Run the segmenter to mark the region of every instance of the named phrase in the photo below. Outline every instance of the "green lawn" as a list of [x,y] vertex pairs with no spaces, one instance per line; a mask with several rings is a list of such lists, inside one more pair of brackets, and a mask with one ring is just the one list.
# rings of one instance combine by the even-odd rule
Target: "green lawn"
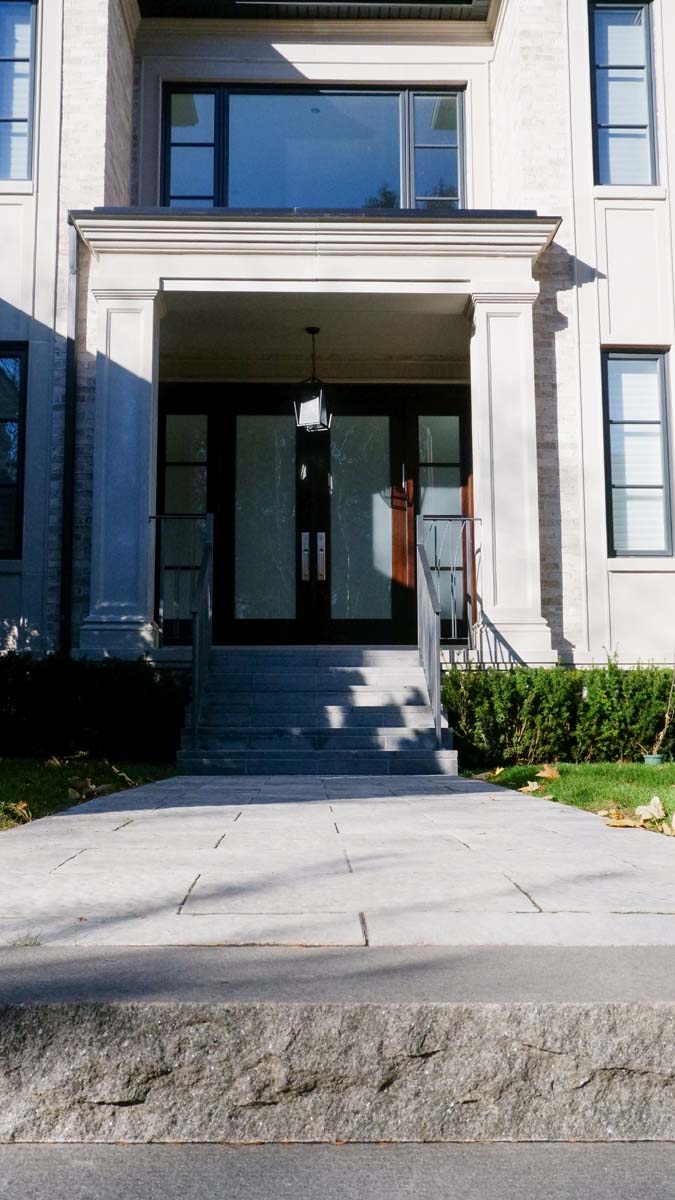
[[[100,761],[83,755],[68,760],[0,759],[0,831],[25,822],[26,817],[37,819],[71,806],[95,787],[108,785],[114,792],[130,786],[122,776],[126,775],[134,784],[142,784],[176,775],[173,764],[156,764]],[[116,774],[115,767],[122,775]]]
[[618,809],[629,815],[636,806],[649,803],[653,795],[659,796],[670,819],[675,811],[675,764],[665,764],[660,767],[646,766],[640,763],[600,764],[556,764],[561,778],[552,780],[536,780],[540,766],[521,766],[507,767],[497,776],[489,774],[488,779],[506,787],[520,789],[530,781],[535,781],[541,785],[534,796],[551,796],[555,801],[593,811]]

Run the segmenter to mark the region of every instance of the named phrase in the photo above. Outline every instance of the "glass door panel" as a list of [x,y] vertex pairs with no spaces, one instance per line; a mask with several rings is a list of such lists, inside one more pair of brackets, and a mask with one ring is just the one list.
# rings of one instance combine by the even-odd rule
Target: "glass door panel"
[[392,615],[392,514],[390,448],[390,420],[388,416],[343,416],[335,414],[331,425],[330,453],[332,486],[331,505],[331,614],[333,620],[390,620]]
[[240,620],[293,620],[296,615],[296,435],[295,418],[291,415],[238,415],[236,423],[235,527],[235,619]]

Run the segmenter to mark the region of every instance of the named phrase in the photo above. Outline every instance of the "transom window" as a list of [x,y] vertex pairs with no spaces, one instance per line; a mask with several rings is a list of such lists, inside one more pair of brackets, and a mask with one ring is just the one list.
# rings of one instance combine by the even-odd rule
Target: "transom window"
[[169,88],[166,96],[163,204],[178,208],[231,207],[249,209],[376,209],[419,208],[439,214],[462,206],[462,96],[460,92],[348,91],[331,89],[270,91],[181,86]]
[[669,453],[664,354],[611,352],[604,355],[605,407],[609,502],[609,531],[610,553],[616,555],[672,554]]
[[34,33],[36,5],[30,0],[0,0],[0,180],[25,180],[31,177],[31,163]]
[[650,3],[595,3],[591,6],[594,91],[596,184],[647,185],[656,182],[651,66]]

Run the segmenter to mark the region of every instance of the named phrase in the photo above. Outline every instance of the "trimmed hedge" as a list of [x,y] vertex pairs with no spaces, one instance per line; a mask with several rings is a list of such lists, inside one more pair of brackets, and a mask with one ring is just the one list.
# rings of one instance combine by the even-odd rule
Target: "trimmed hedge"
[[[665,720],[673,678],[673,671],[649,666],[624,671],[611,661],[606,667],[580,670],[559,667],[550,669],[517,667],[501,670],[478,668],[460,669],[455,667],[443,677],[443,699],[464,766],[530,764],[551,761],[579,762],[634,761],[650,752]],[[666,760],[675,759],[675,719],[668,730],[660,750]]]
[[96,757],[114,757],[131,761],[170,761],[176,756],[188,695],[187,682],[172,673],[161,671],[141,659],[133,662],[110,659],[99,662],[77,661],[58,655],[37,659],[28,654],[11,653],[0,657],[0,757],[45,757],[83,750]]

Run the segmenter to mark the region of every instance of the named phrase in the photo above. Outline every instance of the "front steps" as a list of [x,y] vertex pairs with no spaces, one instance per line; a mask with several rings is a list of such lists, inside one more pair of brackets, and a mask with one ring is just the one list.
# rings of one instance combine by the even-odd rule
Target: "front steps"
[[213,649],[196,745],[187,731],[177,760],[181,774],[294,775],[372,775],[457,774],[457,754],[450,747],[450,731],[444,730],[444,747],[437,748],[427,688],[416,648],[340,647],[239,647]]

